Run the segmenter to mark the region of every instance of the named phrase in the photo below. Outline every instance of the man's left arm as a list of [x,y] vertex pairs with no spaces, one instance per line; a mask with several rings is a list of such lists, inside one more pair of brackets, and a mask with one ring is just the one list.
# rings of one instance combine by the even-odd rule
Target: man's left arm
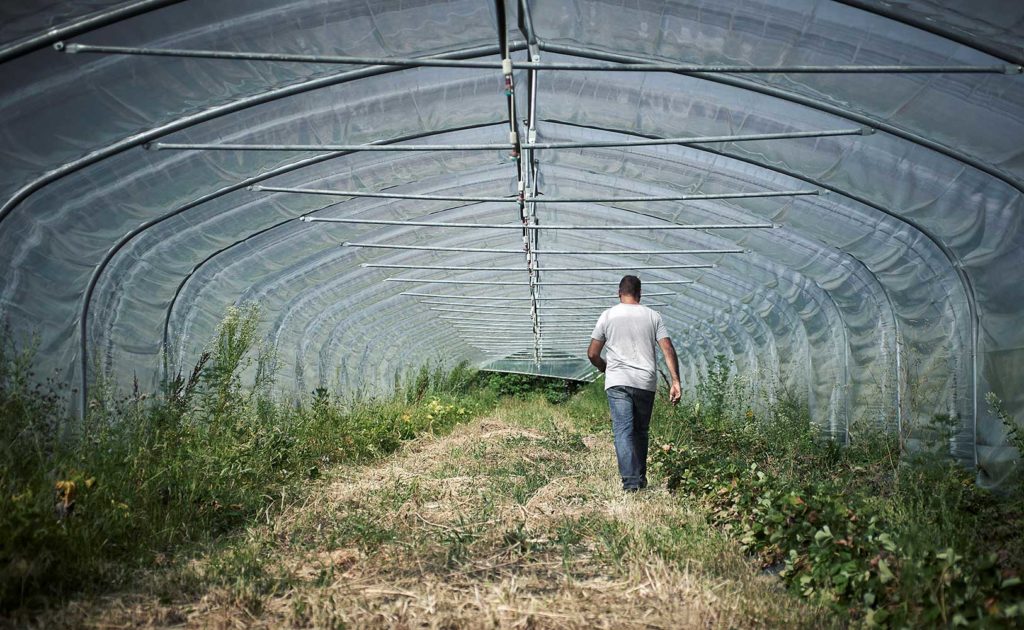
[[678,362],[678,358],[675,350],[670,338],[666,336],[658,339],[658,343],[663,353],[672,381],[670,386],[669,395],[670,400],[673,404],[678,403],[681,398],[681,383],[679,375]]

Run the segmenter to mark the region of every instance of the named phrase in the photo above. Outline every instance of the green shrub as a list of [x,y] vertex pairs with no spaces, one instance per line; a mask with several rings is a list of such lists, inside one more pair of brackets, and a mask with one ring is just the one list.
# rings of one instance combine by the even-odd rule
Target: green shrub
[[57,376],[36,387],[31,369],[34,345],[19,350],[7,334],[0,342],[0,608],[34,605],[39,599],[85,589],[100,590],[123,584],[134,570],[171,551],[213,539],[272,509],[283,488],[295,495],[302,481],[317,477],[336,462],[366,461],[393,451],[405,441],[425,432],[443,432],[494,405],[494,393],[475,386],[475,373],[465,363],[447,371],[434,366],[407,391],[400,387],[392,397],[346,402],[321,387],[296,404],[273,398],[274,352],[258,338],[259,308],[248,305],[229,309],[213,341],[188,374],[175,374],[155,397],[135,390],[128,396],[113,398],[109,386],[94,389],[104,398],[91,401],[86,423],[70,422],[62,403],[68,392]]
[[523,398],[535,395],[541,396],[554,405],[567,402],[584,383],[575,381],[551,377],[513,373],[493,372],[480,372],[478,376],[480,383],[491,390],[498,396],[505,396],[517,398]]
[[711,367],[713,378],[697,392],[706,404],[660,409],[655,415],[668,421],[656,424],[654,467],[661,469],[670,490],[697,498],[707,504],[710,518],[798,593],[831,604],[838,613],[873,624],[904,626],[1024,624],[1024,588],[1020,580],[1024,566],[1024,520],[1020,495],[998,498],[973,484],[973,475],[948,457],[933,451],[899,457],[895,437],[860,429],[848,449],[822,437],[810,424],[808,412],[791,397],[782,396],[763,418],[757,418],[745,401],[717,394],[731,391],[719,365]]

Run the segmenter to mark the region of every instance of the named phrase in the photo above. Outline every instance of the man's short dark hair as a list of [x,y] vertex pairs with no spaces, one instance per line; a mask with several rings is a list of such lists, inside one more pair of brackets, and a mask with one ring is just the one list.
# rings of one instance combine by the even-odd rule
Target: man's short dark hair
[[636,299],[639,299],[641,290],[641,281],[637,276],[631,275],[626,275],[621,280],[619,284],[618,293],[620,295],[629,295]]

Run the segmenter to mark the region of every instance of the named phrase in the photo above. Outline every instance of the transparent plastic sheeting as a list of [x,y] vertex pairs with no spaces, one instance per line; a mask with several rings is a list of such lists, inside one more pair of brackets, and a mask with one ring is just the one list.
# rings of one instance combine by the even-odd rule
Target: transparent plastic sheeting
[[[384,392],[400,374],[427,362],[468,360],[479,367],[584,379],[594,374],[585,358],[588,332],[547,334],[540,365],[517,354],[534,339],[529,332],[485,352],[423,298],[402,293],[514,298],[508,302],[457,300],[456,309],[494,311],[496,339],[531,321],[524,254],[522,232],[514,229],[464,229],[299,222],[301,216],[510,224],[520,221],[516,203],[331,197],[248,190],[249,185],[514,198],[519,165],[505,150],[428,152],[258,152],[145,150],[143,143],[507,143],[509,123],[503,78],[499,69],[399,68],[59,53],[43,45],[0,62],[0,270],[0,314],[16,335],[39,334],[41,373],[58,368],[74,384],[80,382],[83,316],[89,381],[104,373],[118,382],[158,386],[165,368],[189,370],[230,304],[256,300],[263,306],[265,333],[278,350],[279,385],[299,393],[323,386],[349,391]],[[948,448],[987,484],[999,485],[1017,456],[983,398],[993,391],[1019,425],[1024,419],[1024,303],[1021,181],[1024,176],[1024,80],[1016,74],[700,74],[540,70],[534,103],[538,142],[588,142],[872,127],[872,135],[663,146],[536,151],[539,224],[608,225],[606,230],[543,230],[537,248],[585,253],[537,256],[543,267],[618,267],[713,263],[714,268],[639,270],[644,281],[692,280],[692,285],[645,285],[645,302],[658,302],[681,359],[684,384],[689,389],[719,353],[734,363],[737,376],[771,399],[790,392],[809,403],[814,421],[840,441],[863,422],[916,437],[936,414],[955,417],[959,427]],[[541,61],[579,63],[603,60],[744,65],[994,65],[1020,54],[1021,35],[972,3],[903,2],[892,4],[817,2],[621,2],[531,0],[528,4]],[[69,38],[87,44],[393,57],[449,54],[498,61],[495,2],[432,3],[227,0],[215,3],[167,3]],[[540,271],[540,322],[592,321],[611,304],[621,271]],[[66,2],[17,10],[2,20],[0,52],[60,26],[132,3]],[[659,202],[545,203],[550,199],[796,190],[822,190],[817,196]],[[625,231],[615,225],[776,222],[776,229]],[[527,60],[526,37],[517,27],[521,3],[505,3],[514,60]],[[365,268],[364,263],[522,268],[521,272]],[[463,252],[342,247],[345,241],[487,250]],[[517,116],[531,112],[527,71],[514,72]],[[616,254],[608,252],[740,248],[743,254]],[[429,280],[489,281],[499,284],[429,284]],[[977,39],[977,49],[941,34],[944,26],[959,39]],[[931,33],[900,22],[929,19]],[[555,282],[605,282],[600,286],[548,285]]]

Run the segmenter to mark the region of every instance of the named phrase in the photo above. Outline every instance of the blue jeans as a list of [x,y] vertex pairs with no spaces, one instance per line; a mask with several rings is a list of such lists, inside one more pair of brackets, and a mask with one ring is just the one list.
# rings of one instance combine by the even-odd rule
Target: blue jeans
[[647,487],[646,469],[649,441],[649,428],[654,404],[655,392],[626,386],[614,386],[606,390],[611,415],[613,436],[619,470],[624,489],[631,490]]

